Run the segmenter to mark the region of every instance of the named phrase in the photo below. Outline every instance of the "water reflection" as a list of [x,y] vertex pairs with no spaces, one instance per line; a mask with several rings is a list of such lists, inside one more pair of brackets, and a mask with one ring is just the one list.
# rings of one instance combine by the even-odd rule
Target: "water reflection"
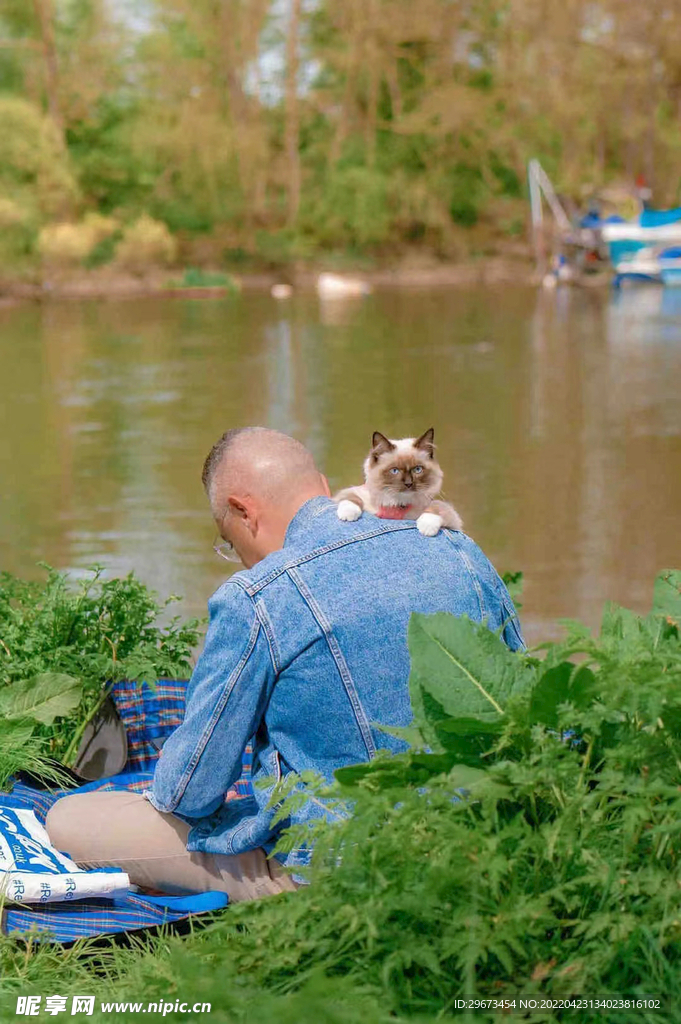
[[524,569],[527,580],[523,617],[531,640],[553,633],[557,617],[580,616],[594,624],[607,597],[646,609],[654,571],[681,560],[681,290],[643,289],[613,295],[564,289],[551,294],[510,290],[377,294],[347,304],[332,316],[314,296],[295,296],[285,307],[262,294],[246,294],[217,301],[142,301],[25,306],[0,311],[0,351],[5,369],[5,392],[0,408],[0,563],[8,570],[31,575],[39,559],[79,570],[97,560],[116,574],[133,568],[160,591],[184,593],[186,611],[200,614],[224,570],[211,550],[212,528],[199,481],[203,457],[217,436],[229,426],[260,422],[293,433],[311,448],[334,487],[356,482],[373,429],[399,437],[435,426],[449,496],[461,510],[468,528],[500,569]]

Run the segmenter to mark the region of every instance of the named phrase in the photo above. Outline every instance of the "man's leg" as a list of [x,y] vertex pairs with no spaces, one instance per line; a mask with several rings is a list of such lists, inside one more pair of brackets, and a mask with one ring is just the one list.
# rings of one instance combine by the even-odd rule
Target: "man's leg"
[[172,893],[198,892],[216,890],[228,893],[232,903],[297,889],[296,885],[277,863],[268,860],[262,848],[232,856],[187,851],[186,844],[190,826],[176,815],[160,813],[140,794],[117,791],[105,791],[70,795],[57,801],[48,812],[46,826],[52,845],[68,854],[78,865],[91,868],[114,865],[121,868],[129,875],[131,883]]

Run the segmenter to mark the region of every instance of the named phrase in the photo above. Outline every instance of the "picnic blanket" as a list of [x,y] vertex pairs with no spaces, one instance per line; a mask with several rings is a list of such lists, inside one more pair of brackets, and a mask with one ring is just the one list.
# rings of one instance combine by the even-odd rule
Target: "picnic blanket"
[[[187,681],[160,680],[155,688],[131,681],[121,681],[112,685],[110,693],[127,732],[128,750],[127,763],[121,773],[67,790],[39,790],[22,782],[16,782],[10,793],[0,793],[0,807],[25,808],[33,811],[40,822],[44,824],[48,810],[59,798],[73,793],[119,789],[141,793],[150,786],[156,759],[163,741],[183,719]],[[152,896],[129,892],[124,896],[111,899],[84,899],[71,902],[24,906],[6,904],[1,911],[0,930],[5,934],[38,933],[39,938],[60,942],[69,942],[82,937],[107,935],[177,923],[193,915],[214,911],[227,905],[228,899],[225,893],[211,892],[188,896]],[[244,798],[252,795],[251,781],[252,749],[249,745],[243,755],[242,776],[226,796],[227,800]]]

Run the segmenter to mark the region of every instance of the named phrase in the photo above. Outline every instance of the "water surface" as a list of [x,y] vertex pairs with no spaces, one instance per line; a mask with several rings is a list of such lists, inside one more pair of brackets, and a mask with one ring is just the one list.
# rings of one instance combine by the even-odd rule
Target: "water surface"
[[162,299],[48,303],[0,309],[0,356],[4,386],[0,412],[0,568],[34,577],[38,560],[76,571],[98,561],[113,575],[133,570],[162,593],[183,593],[186,614],[204,614],[206,599],[224,577],[225,566],[212,551],[213,528],[200,483],[201,463],[212,444],[227,427],[260,423],[292,433],[310,447],[334,488],[357,482],[373,429],[395,437],[417,434],[434,425],[448,496],[462,513],[466,526],[500,571],[522,569],[526,579],[522,620],[531,642],[556,635],[560,617],[579,617],[594,625],[607,598],[647,611],[654,573],[665,566],[681,566],[681,290],[644,289],[617,294],[572,290],[540,295],[530,289],[386,291],[358,300],[322,305],[314,295],[299,295],[282,304],[259,292],[216,300]]

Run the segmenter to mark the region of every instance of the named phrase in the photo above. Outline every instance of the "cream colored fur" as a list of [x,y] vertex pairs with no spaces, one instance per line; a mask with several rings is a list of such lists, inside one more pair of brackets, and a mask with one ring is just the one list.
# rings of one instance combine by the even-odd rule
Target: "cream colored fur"
[[338,504],[338,518],[345,521],[353,521],[359,518],[364,510],[376,514],[382,506],[411,506],[403,517],[416,520],[417,527],[424,536],[435,536],[443,526],[453,530],[462,530],[462,519],[451,504],[435,498],[442,486],[443,474],[434,454],[433,429],[418,438],[389,439],[376,431],[372,448],[364,462],[365,483],[356,487],[344,489],[333,497]]

